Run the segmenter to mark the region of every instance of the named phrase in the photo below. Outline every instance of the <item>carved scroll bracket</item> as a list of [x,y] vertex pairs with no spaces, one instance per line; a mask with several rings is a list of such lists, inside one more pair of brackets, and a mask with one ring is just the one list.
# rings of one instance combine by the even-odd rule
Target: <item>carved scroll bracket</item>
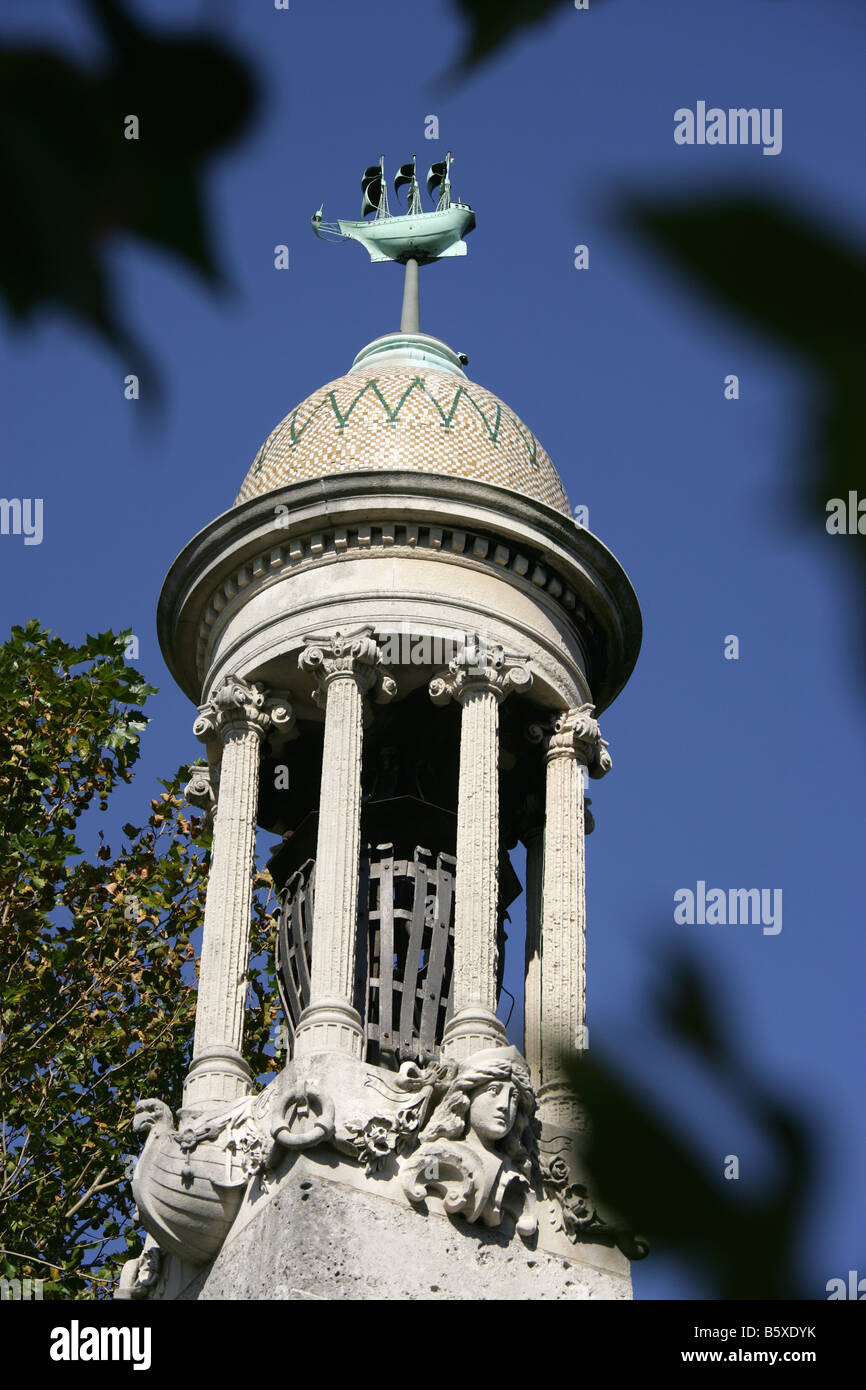
[[189,767],[190,779],[184,787],[184,797],[189,804],[205,812],[208,822],[212,822],[217,808],[218,786],[218,769],[209,765],[194,764]]

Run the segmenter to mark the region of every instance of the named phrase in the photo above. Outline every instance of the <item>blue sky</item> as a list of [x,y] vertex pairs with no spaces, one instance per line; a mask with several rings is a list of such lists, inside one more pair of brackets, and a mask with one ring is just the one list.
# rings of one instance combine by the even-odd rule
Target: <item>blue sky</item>
[[[156,779],[197,756],[190,704],[173,686],[156,646],[155,607],[164,572],[185,541],[231,503],[253,456],[276,422],[319,385],[343,373],[362,344],[399,323],[400,272],[369,264],[360,248],[329,248],[311,236],[309,216],[324,198],[326,216],[353,215],[361,169],[384,152],[389,165],[455,152],[454,186],[478,211],[468,256],[421,272],[422,326],[470,355],[469,375],[504,398],[536,433],[558,467],[572,501],[590,507],[590,524],[628,571],[644,612],[644,646],[632,681],[602,722],[615,770],[591,789],[598,828],[589,843],[589,1019],[591,1043],[605,1046],[687,1129],[712,1164],[739,1153],[744,1182],[769,1182],[768,1157],[742,1119],[673,1048],[647,1036],[646,1005],[663,943],[690,944],[714,974],[744,1050],[768,1084],[803,1108],[822,1132],[824,1179],[802,1219],[801,1278],[814,1297],[864,1259],[862,788],[866,750],[866,701],[856,663],[862,617],[854,612],[842,536],[829,545],[820,512],[804,524],[793,505],[812,391],[800,367],[700,300],[617,224],[616,201],[625,193],[697,194],[733,183],[790,196],[856,238],[866,220],[861,107],[864,15],[844,0],[728,0],[727,5],[611,0],[561,14],[456,87],[444,79],[460,51],[461,29],[451,4],[295,0],[287,13],[262,0],[206,6],[186,0],[141,0],[136,11],[167,26],[206,18],[249,58],[266,90],[261,116],[252,134],[210,169],[207,191],[232,292],[216,298],[168,257],[129,241],[116,243],[110,258],[125,318],[158,357],[168,390],[165,417],[149,426],[122,391],[127,365],[78,328],[47,313],[26,333],[0,325],[4,495],[44,498],[44,543],[0,537],[3,629],[34,616],[70,641],[104,628],[135,630],[143,673],[159,688],[135,783],[113,801],[112,823],[135,818]],[[769,159],[756,148],[680,147],[673,142],[674,110],[696,104],[783,108],[783,152]],[[783,931],[771,937],[755,926],[675,926],[672,895],[702,879],[712,886],[782,888]],[[72,0],[9,1],[0,15],[0,33],[38,36],[79,52],[97,53]],[[656,1256],[633,1269],[638,1298],[701,1297],[701,1287],[673,1262]],[[274,244],[290,246],[290,270],[274,270]],[[590,246],[589,270],[573,269],[575,244]],[[740,400],[723,399],[726,374],[740,376]],[[740,660],[724,660],[725,635],[740,637]],[[426,115],[439,116],[440,141],[424,140]]]

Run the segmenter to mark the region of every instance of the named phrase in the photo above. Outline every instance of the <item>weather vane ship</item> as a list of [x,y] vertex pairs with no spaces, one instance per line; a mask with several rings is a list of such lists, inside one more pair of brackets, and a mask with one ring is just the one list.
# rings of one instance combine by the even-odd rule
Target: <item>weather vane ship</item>
[[[313,230],[322,238],[357,240],[364,246],[373,262],[394,261],[405,264],[412,260],[422,265],[444,257],[465,255],[467,250],[463,237],[475,227],[475,213],[469,205],[452,198],[450,172],[453,157],[449,150],[444,160],[433,163],[428,171],[426,184],[428,195],[437,202],[434,210],[423,212],[414,156],[410,162],[402,165],[394,181],[394,192],[396,197],[404,187],[408,188],[406,213],[392,215],[389,206],[383,155],[378,164],[367,168],[362,178],[362,207],[360,220],[352,221],[342,219],[329,223],[322,221],[323,205],[312,217]],[[375,214],[372,220],[366,220],[371,212]]]

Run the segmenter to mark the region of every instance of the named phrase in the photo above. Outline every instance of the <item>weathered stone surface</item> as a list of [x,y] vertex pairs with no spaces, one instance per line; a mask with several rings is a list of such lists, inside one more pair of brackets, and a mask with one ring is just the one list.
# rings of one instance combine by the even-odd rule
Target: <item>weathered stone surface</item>
[[[311,998],[298,1027],[295,1045],[298,1055],[320,1051],[345,1051],[359,1059],[363,1054],[364,1026],[351,1001],[357,943],[356,907],[359,854],[363,703],[364,694],[383,681],[377,670],[378,649],[367,628],[346,636],[336,632],[328,639],[311,639],[299,659],[299,670],[312,673],[317,683],[316,696],[326,709],[317,854],[318,874],[315,908],[316,949],[311,962]],[[387,697],[394,693],[394,681],[388,678]]]
[[453,1058],[465,1058],[481,1048],[505,1043],[505,1028],[496,1016],[498,867],[499,859],[499,704],[513,686],[526,689],[531,685],[531,674],[519,658],[509,657],[498,647],[482,660],[471,646],[450,662],[449,671],[433,679],[428,690],[436,705],[455,699],[462,706],[458,805],[457,856],[460,872],[456,887],[454,989],[454,1015],[445,1030],[444,1051]]
[[255,831],[261,742],[273,727],[288,732],[295,719],[290,705],[282,698],[267,694],[259,682],[250,684],[232,675],[217,687],[210,702],[200,707],[193,731],[203,742],[221,744],[221,798],[216,816],[206,902],[192,1066],[185,1085],[185,1105],[229,1103],[246,1095],[252,1078],[241,1052],[250,932]]
[[[629,1276],[534,1248],[497,1230],[488,1230],[437,1214],[420,1215],[392,1201],[336,1182],[301,1158],[278,1193],[234,1239],[230,1239],[213,1265],[173,1295],[184,1300],[242,1299],[453,1300],[542,1300],[631,1299]],[[601,1251],[602,1255],[616,1259],[616,1252]]]

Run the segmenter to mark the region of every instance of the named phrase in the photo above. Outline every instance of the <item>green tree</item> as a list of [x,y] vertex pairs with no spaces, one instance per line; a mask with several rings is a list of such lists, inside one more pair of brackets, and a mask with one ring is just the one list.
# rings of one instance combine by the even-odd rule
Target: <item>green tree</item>
[[[129,1154],[140,1147],[130,1130],[135,1100],[146,1094],[178,1099],[193,1037],[196,956],[190,938],[203,916],[210,835],[203,817],[189,812],[183,801],[184,767],[162,785],[144,825],[124,825],[116,853],[98,823],[118,782],[130,782],[146,720],[141,708],[154,691],[123,658],[127,635],[102,634],[72,648],[33,622],[14,629],[0,652],[0,966],[3,981],[0,1026],[0,1269],[5,1277],[44,1278],[46,1298],[105,1297],[116,1280],[120,1259],[141,1249],[129,1181]],[[255,1073],[277,1066],[268,1049],[274,1015],[266,876],[261,875],[254,907],[253,956],[262,965],[251,971],[248,1056]],[[89,857],[77,841],[85,825],[99,845]]]

